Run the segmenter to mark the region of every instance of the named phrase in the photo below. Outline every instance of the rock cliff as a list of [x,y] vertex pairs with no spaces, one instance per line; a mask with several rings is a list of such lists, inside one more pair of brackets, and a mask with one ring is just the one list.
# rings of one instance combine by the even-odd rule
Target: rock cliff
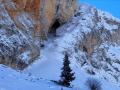
[[[3,8],[4,9],[6,13],[7,13],[14,23],[18,28],[27,30],[32,29],[33,29],[33,35],[39,37],[43,36],[47,36],[48,32],[49,29],[52,24],[58,19],[61,24],[67,21],[73,14],[76,8],[76,0],[2,0],[0,2],[3,7],[1,8],[3,12]],[[1,20],[3,21],[4,15],[3,13],[2,15],[0,15],[1,18],[0,19]],[[4,24],[6,24],[5,22]]]
[[[73,15],[76,8],[76,0],[0,0],[0,63],[3,64],[13,67],[20,68],[22,69],[30,64],[36,57],[40,55],[39,42],[42,40],[47,38],[48,34],[56,31],[50,31],[52,30],[56,30],[60,25],[64,23]],[[57,23],[57,27],[56,25]]]
[[71,60],[72,63],[79,64],[79,65],[83,71],[84,70],[89,74],[93,76],[96,76],[100,78],[106,79],[106,80],[114,83],[120,85],[120,59],[119,55],[120,51],[120,20],[114,17],[110,14],[106,12],[99,10],[89,5],[86,5],[82,4],[77,11],[73,17],[63,26],[57,30],[59,35],[62,35],[62,39],[61,39],[56,43],[60,43],[58,45],[60,51],[65,52],[67,51],[69,53]]

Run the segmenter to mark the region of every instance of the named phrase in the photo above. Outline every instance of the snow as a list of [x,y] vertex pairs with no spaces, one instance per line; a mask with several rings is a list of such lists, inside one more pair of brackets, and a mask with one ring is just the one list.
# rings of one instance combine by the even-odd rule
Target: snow
[[31,16],[27,15],[27,13],[21,13],[21,15],[18,15],[17,18],[20,23],[21,21],[21,23],[26,29],[30,29],[27,27],[33,27],[33,20],[30,19],[32,18],[28,18]]
[[0,18],[0,24],[3,25],[1,24],[6,25],[4,24],[9,25],[10,25],[14,22],[11,20],[11,18],[8,14],[5,8],[4,7],[4,6],[1,2],[0,0],[0,16],[3,18]]
[[107,54],[108,54],[108,55],[111,59],[116,60],[116,59],[120,60],[120,55],[119,57],[120,51],[120,46],[110,46]]
[[[99,71],[96,75],[91,75],[86,72],[85,69],[88,68],[90,69],[91,67],[86,64],[84,67],[81,67],[76,58],[77,54],[75,53],[74,49],[77,45],[79,39],[79,41],[83,40],[84,36],[88,33],[92,31],[94,26],[95,26],[93,21],[94,17],[93,13],[91,11],[89,6],[81,6],[81,10],[82,14],[80,16],[74,17],[64,25],[57,30],[57,33],[58,37],[53,38],[49,38],[45,43],[45,47],[40,49],[40,56],[36,59],[34,63],[30,65],[25,69],[22,71],[18,71],[2,65],[0,65],[0,75],[0,90],[62,90],[61,87],[64,90],[88,90],[87,85],[86,87],[85,83],[88,78],[95,78],[102,82],[102,90],[120,90],[119,84],[118,84],[113,81],[115,81],[111,75],[105,72],[105,70],[101,69]],[[63,62],[64,54],[65,51],[68,51],[69,55],[70,55],[71,67],[75,73],[76,80],[72,82],[72,84],[73,88],[68,88],[61,86],[54,84],[56,83],[51,82],[51,80],[56,80],[57,82],[60,78],[61,70]],[[106,48],[106,50],[107,56],[113,59],[118,59],[120,58],[118,53],[120,52],[120,47],[118,46],[112,47],[114,46],[108,46],[108,44],[104,44],[100,46],[102,47],[100,48],[109,47],[108,51]],[[29,51],[22,53],[19,57],[23,59],[26,62],[28,62],[29,56]],[[103,24],[105,27],[109,27],[108,30],[111,28],[113,29],[117,27],[116,26],[106,25],[103,20],[103,22],[100,22],[101,27]],[[84,57],[85,55],[85,53],[81,51],[78,51],[80,56],[79,56],[81,60],[83,55]],[[119,67],[119,64],[115,65],[117,64],[114,63],[115,66]],[[113,67],[112,69],[110,65],[110,68],[112,71]],[[116,74],[118,73],[114,72],[112,72]],[[106,79],[105,80],[106,77],[110,77]],[[7,40],[6,37],[5,40]],[[85,20],[82,19],[84,18]],[[25,38],[27,41],[26,37]],[[87,56],[86,59],[87,61]],[[111,80],[106,80],[109,79]]]
[[119,57],[120,50],[120,46],[116,44],[112,44],[110,45],[106,43],[104,43],[99,47],[101,48],[105,48],[107,50],[105,50],[108,58],[111,58],[113,60],[120,60],[120,55]]
[[[120,18],[119,11],[120,13],[119,8],[119,4],[120,4],[119,0],[103,0],[105,1],[101,0],[78,0],[78,3],[89,3],[89,4],[94,6],[102,10],[112,13],[112,15],[114,15],[116,17]],[[117,9],[118,9],[118,10],[117,11]]]
[[112,31],[114,29],[118,29],[118,26],[116,25],[110,25],[104,21],[101,23],[105,23],[104,24],[105,29]]
[[30,64],[28,63],[30,59],[30,51],[25,51],[27,52],[23,52],[20,56],[19,54],[18,58],[27,64]]
[[[85,85],[86,80],[91,77],[96,78],[100,80],[102,84],[103,90],[119,90],[120,88],[116,86],[111,83],[108,82],[103,79],[101,79],[98,77],[94,77],[87,74],[84,70],[80,68],[78,64],[76,64],[74,60],[71,60],[71,66],[73,70],[75,73],[75,77],[76,77],[75,81],[71,82],[73,83],[71,84],[75,86],[72,88],[67,88],[57,85],[50,81],[51,80],[59,80],[60,78],[60,74],[63,61],[62,60],[64,56],[62,52],[59,51],[58,44],[57,46],[55,40],[48,40],[50,41],[46,42],[47,47],[43,48],[41,52],[41,55],[38,60],[37,60],[31,65],[23,71],[18,71],[12,70],[12,69],[2,65],[0,65],[0,73],[3,73],[1,74],[0,75],[0,81],[3,83],[0,83],[0,89],[7,90],[42,90],[61,90],[62,87],[63,89],[64,90],[88,90],[86,86]],[[58,43],[60,39],[61,42],[61,38],[57,38]],[[63,42],[64,44],[64,41]]]

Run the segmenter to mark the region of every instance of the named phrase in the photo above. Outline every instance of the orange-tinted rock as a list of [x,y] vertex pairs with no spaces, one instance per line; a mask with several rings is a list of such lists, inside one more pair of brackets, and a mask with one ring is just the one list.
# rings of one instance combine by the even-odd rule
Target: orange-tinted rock
[[[74,11],[76,8],[76,0],[2,0],[2,2],[4,5],[7,12],[11,18],[14,22],[17,27],[21,29],[28,29],[32,27],[34,32],[34,36],[42,36],[47,35],[47,33],[49,29],[49,27],[53,24],[56,19],[58,19],[61,21],[59,22],[64,22],[68,20],[68,18],[69,18],[73,15]],[[20,22],[19,18],[24,19],[31,20],[29,21],[33,24],[31,25],[26,26],[26,24],[29,24],[27,23],[23,24],[24,20],[21,20]]]
[[38,57],[40,54],[40,44],[39,39],[40,41],[47,38],[48,32],[54,24],[55,21],[59,19],[58,23],[63,23],[67,21],[74,13],[74,11],[76,8],[76,0],[0,0],[0,30],[3,32],[1,33],[0,33],[2,38],[0,40],[1,40],[0,45],[2,49],[0,52],[0,64],[2,64],[15,68],[23,69],[33,62],[37,56]]

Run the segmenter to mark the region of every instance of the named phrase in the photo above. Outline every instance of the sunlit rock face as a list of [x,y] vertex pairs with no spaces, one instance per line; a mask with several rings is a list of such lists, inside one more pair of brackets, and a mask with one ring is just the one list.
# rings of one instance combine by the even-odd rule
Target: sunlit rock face
[[59,19],[60,22],[63,23],[69,19],[73,14],[76,8],[76,0],[3,0],[1,1],[4,6],[5,10],[6,10],[7,14],[9,14],[10,17],[18,28],[27,29],[32,28],[35,33],[33,34],[36,36],[40,36],[42,33],[42,37],[44,33],[46,36],[50,26],[54,23],[56,19]]
[[39,42],[35,42],[37,37],[37,41],[40,40],[46,39],[48,35],[48,33],[52,26],[57,21],[59,27],[62,23],[64,23],[73,15],[76,8],[76,0],[0,0],[0,64],[4,64],[14,68],[18,68],[22,69],[24,68],[34,61],[36,57],[40,56]]

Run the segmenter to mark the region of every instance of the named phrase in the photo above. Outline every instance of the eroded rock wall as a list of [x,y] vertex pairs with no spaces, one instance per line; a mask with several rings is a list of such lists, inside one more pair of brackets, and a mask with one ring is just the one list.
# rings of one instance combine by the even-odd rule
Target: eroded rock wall
[[58,20],[59,23],[63,23],[65,22],[73,15],[76,8],[76,0],[0,0],[0,64],[8,65],[9,66],[15,68],[23,69],[24,68],[34,61],[36,57],[38,57],[40,54],[40,44],[39,42],[44,39],[47,38],[49,29],[53,25],[56,20]]
[[59,19],[61,23],[66,22],[73,14],[76,8],[76,0],[3,0],[1,1],[4,6],[5,9],[17,27],[23,29],[27,29],[32,28],[34,32],[35,37],[36,36],[40,36],[42,33],[42,37],[44,33],[46,36],[49,29],[50,25],[52,25],[56,19]]

